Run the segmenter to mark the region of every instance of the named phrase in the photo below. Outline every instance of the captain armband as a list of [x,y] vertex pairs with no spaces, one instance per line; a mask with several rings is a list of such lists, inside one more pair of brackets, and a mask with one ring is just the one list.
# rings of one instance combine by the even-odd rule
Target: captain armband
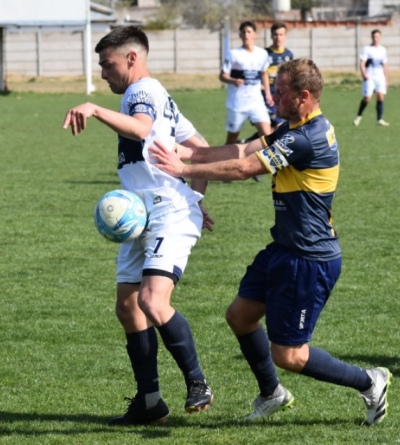
[[259,158],[267,168],[273,175],[289,165],[288,161],[284,155],[284,150],[280,141],[274,141],[273,145],[265,147],[264,149],[256,153]]

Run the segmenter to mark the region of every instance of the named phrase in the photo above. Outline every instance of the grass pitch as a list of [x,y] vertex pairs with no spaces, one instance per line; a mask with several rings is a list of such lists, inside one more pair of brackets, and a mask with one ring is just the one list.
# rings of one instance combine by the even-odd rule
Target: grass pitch
[[[214,233],[206,233],[193,251],[186,273],[174,292],[173,304],[188,317],[193,329],[202,366],[215,392],[216,401],[208,413],[188,416],[184,412],[185,390],[181,374],[164,348],[160,345],[160,373],[162,393],[172,412],[168,424],[162,427],[108,428],[107,419],[124,411],[124,396],[133,396],[134,387],[124,345],[124,336],[114,314],[114,271],[117,246],[104,240],[95,230],[92,213],[98,198],[108,190],[118,188],[116,135],[92,118],[85,133],[74,138],[61,127],[67,109],[88,99],[85,95],[13,93],[0,98],[1,201],[0,264],[0,353],[0,444],[25,445],[127,445],[148,443],[172,445],[281,444],[342,445],[394,444],[400,442],[399,376],[400,372],[399,279],[400,153],[398,146],[400,89],[390,89],[385,102],[385,118],[391,125],[386,128],[376,126],[374,104],[369,105],[359,128],[351,126],[360,98],[360,89],[343,85],[325,89],[321,108],[335,127],[341,153],[341,174],[333,214],[344,252],[343,273],[316,329],[312,343],[331,352],[334,356],[361,366],[389,366],[395,378],[389,393],[389,416],[381,425],[370,428],[359,426],[364,419],[364,404],[355,391],[322,383],[279,370],[281,381],[296,397],[295,408],[272,416],[268,422],[249,426],[241,422],[257,393],[257,386],[224,319],[225,309],[236,293],[238,282],[246,267],[261,247],[270,241],[269,228],[274,223],[268,177],[258,184],[251,180],[234,184],[210,183],[205,203],[216,222]],[[206,91],[173,91],[173,95],[185,115],[195,123],[199,131],[214,145],[224,143],[225,92],[218,89]],[[99,92],[89,100],[117,110],[120,97]],[[244,137],[253,131],[248,125],[243,133]]]

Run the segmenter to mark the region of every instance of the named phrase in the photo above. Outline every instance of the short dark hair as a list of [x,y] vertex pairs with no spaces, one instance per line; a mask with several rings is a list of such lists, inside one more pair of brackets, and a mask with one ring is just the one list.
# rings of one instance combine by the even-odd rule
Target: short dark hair
[[372,29],[371,36],[374,36],[374,34],[381,34],[381,31],[378,29],[374,29],[373,31]]
[[255,32],[257,29],[255,23],[250,21],[245,21],[240,24],[239,31],[241,32],[247,27],[251,27]]
[[270,28],[271,34],[278,29],[284,28],[286,31],[287,27],[286,24],[283,22],[274,22]]
[[123,46],[127,44],[131,44],[141,46],[148,54],[149,50],[149,44],[147,36],[141,29],[135,26],[122,26],[114,29],[100,40],[97,44],[95,48],[95,52],[99,53],[107,48],[118,48]]

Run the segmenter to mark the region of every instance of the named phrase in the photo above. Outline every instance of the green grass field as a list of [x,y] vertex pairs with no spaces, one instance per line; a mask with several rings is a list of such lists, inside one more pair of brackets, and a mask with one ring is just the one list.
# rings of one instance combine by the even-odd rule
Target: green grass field
[[[215,402],[209,412],[190,416],[184,414],[185,387],[179,371],[164,348],[160,346],[160,372],[163,395],[172,412],[168,424],[162,427],[112,428],[106,425],[109,418],[125,411],[124,396],[133,396],[134,389],[122,331],[114,314],[114,274],[117,246],[102,239],[95,230],[92,214],[96,201],[105,192],[119,187],[116,172],[116,136],[93,118],[86,132],[75,138],[61,127],[67,109],[88,99],[84,95],[14,93],[0,98],[1,207],[0,258],[0,445],[66,445],[203,444],[379,445],[400,443],[399,377],[400,373],[399,225],[400,217],[400,164],[398,107],[400,88],[390,89],[385,104],[385,119],[392,123],[387,129],[375,125],[375,103],[370,105],[359,128],[351,126],[361,96],[358,86],[326,88],[321,107],[336,129],[341,152],[341,176],[334,207],[335,225],[339,232],[344,253],[343,273],[314,333],[313,345],[326,349],[339,358],[365,367],[389,366],[395,378],[389,394],[389,415],[382,424],[371,428],[359,426],[364,419],[364,403],[354,390],[325,384],[279,370],[282,383],[294,393],[296,400],[294,409],[273,415],[267,423],[249,425],[241,423],[257,393],[256,384],[224,319],[225,309],[236,293],[237,285],[249,261],[270,240],[269,229],[274,219],[267,176],[259,184],[251,180],[234,184],[210,183],[205,203],[216,222],[214,233],[205,233],[193,252],[185,275],[174,293],[173,303],[191,322],[204,371],[215,392]],[[224,143],[225,93],[223,89],[207,91],[180,91],[172,92],[182,111],[195,123],[199,131],[214,145]],[[89,99],[117,110],[120,97],[98,93]],[[248,125],[242,135],[247,136],[253,131]]]

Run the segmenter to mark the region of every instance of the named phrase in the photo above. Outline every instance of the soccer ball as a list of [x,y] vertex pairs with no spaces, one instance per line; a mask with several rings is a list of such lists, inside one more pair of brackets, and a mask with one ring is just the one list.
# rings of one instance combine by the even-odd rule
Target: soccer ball
[[113,190],[102,196],[95,207],[94,219],[96,227],[101,235],[108,240],[119,243],[137,238],[143,231],[147,223],[147,212],[144,203],[135,193],[122,190]]

